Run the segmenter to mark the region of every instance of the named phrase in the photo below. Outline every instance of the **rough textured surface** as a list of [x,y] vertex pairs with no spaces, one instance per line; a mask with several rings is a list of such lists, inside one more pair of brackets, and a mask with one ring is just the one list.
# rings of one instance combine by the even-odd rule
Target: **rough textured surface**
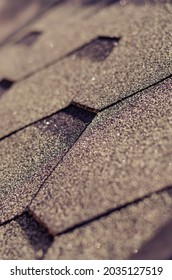
[[60,67],[54,66],[44,70],[19,84],[14,84],[10,90],[5,92],[1,97],[0,104],[0,119],[4,121],[0,125],[0,137],[3,137],[27,125],[68,106],[76,93],[75,92],[71,93],[69,89],[71,85],[69,82],[69,77],[73,80],[77,78],[75,71],[77,67],[73,67],[72,71],[68,64],[63,65],[63,61],[60,65]]
[[[172,48],[171,40],[172,0],[121,0],[34,0],[0,0],[0,24],[3,17],[8,19],[8,13],[1,13],[2,3],[9,6],[9,13],[19,15],[19,24],[21,15],[25,23],[28,19],[22,11],[27,5],[36,6],[31,13],[32,22],[8,38],[9,30],[4,24],[0,34],[0,220],[0,258],[5,259],[71,259],[142,258],[143,254],[148,258],[152,258],[149,249],[160,258],[172,258],[170,251],[171,236],[170,227],[165,227],[165,234],[161,228],[171,216],[172,206],[171,196],[172,180]],[[44,12],[33,21],[33,16],[44,6]],[[3,46],[1,40],[5,33],[7,37]],[[156,247],[159,236],[162,242],[160,247]],[[47,8],[55,1],[53,9]],[[13,19],[14,29],[18,28]]]
[[55,240],[45,256],[46,259],[126,259],[130,257],[130,254],[134,254],[133,257],[145,240],[147,240],[153,236],[159,227],[167,221],[171,217],[172,211],[172,197],[165,192],[159,194],[155,194],[148,198],[138,203],[129,206],[119,211],[117,211],[107,216],[72,231],[61,236],[57,236]]
[[[66,41],[67,35],[58,44],[58,48],[54,47],[55,51],[61,55],[60,48],[64,51],[63,43],[72,51],[71,55],[49,67],[37,73],[28,79],[16,85],[1,98],[0,109],[0,118],[5,120],[1,126],[0,138],[1,137],[24,126],[68,105],[71,100],[82,105],[98,110],[118,101],[123,98],[168,76],[172,73],[171,64],[171,26],[172,22],[171,11],[171,6],[158,5],[154,6],[140,6],[130,5],[126,7],[121,7],[117,5],[111,8],[107,8],[94,16],[85,23],[85,28],[79,25],[76,30],[71,23],[69,24],[73,31],[85,36],[83,39],[77,34],[71,38],[80,49],[73,53],[73,45]],[[90,60],[89,49],[87,48],[87,56],[81,55],[81,48],[83,51],[85,41],[87,46],[91,39],[95,39],[100,35],[121,38],[118,45],[106,56],[107,52],[104,50],[105,61]],[[9,65],[8,75],[11,70],[14,76],[20,70],[22,74],[26,71],[14,63],[13,64],[9,54],[2,54],[3,59],[9,59],[10,63],[2,60],[3,70]],[[28,71],[29,68],[26,63],[27,51],[24,46],[20,46],[23,48],[24,58],[21,58],[21,52],[19,49],[20,61]],[[41,56],[39,47],[37,56],[32,62],[34,66],[38,67],[38,61]],[[11,78],[13,81],[17,77],[9,76],[4,72],[1,76]],[[52,51],[45,51],[48,58],[54,55]],[[81,20],[81,14],[77,12],[78,17],[73,16],[74,20]],[[41,51],[44,55],[44,43],[40,43]],[[71,32],[65,24],[63,32],[67,29],[70,35]],[[51,39],[45,39],[46,44],[51,44]],[[43,33],[38,40],[44,40]],[[63,6],[56,11],[62,11],[59,9],[68,9]],[[52,38],[59,38],[60,34],[56,37],[52,34]],[[36,49],[37,42],[32,46]],[[33,30],[42,31],[38,28]],[[13,49],[19,45],[11,47]],[[45,64],[45,60],[40,62]],[[86,30],[83,34],[82,29]],[[34,53],[33,48],[30,52]],[[9,118],[4,117],[8,114]],[[133,12],[136,8],[137,12]]]
[[71,105],[70,107],[25,129],[0,142],[0,152],[1,156],[0,167],[0,209],[1,213],[0,218],[0,223],[4,222],[5,220],[10,219],[16,215],[21,213],[27,206],[44,181],[67,151],[75,142],[86,126],[92,119],[93,115]]
[[[61,7],[56,10],[61,15],[68,14],[67,20],[61,20],[62,15],[59,18],[60,23],[63,24],[63,28],[58,29],[58,35],[56,29],[52,28],[47,34],[40,36],[40,39],[30,48],[17,45],[4,51],[8,53],[2,53],[1,64],[3,66],[0,72],[0,76],[14,80],[19,79],[27,74],[32,72],[50,62],[83,45],[98,36],[110,36],[121,37],[120,45],[114,49],[105,62],[91,62],[86,59],[79,67],[75,77],[72,82],[73,86],[70,90],[78,94],[74,101],[98,109],[100,109],[152,84],[170,75],[172,71],[171,67],[172,63],[171,27],[172,21],[171,15],[172,9],[171,5],[164,4],[158,5],[141,5],[129,4],[125,6],[115,5],[105,9],[81,21],[80,9],[76,7],[76,12],[72,17],[69,11],[71,10],[70,5]],[[66,63],[71,70],[75,67],[75,61],[73,56],[73,63],[69,62],[67,57]],[[40,27],[29,31],[43,31]],[[58,25],[57,18],[54,24]],[[80,31],[84,29],[84,33]],[[56,35],[54,34],[55,29]],[[64,69],[59,65],[60,68]]]
[[[101,109],[154,83],[166,77],[172,73],[171,65],[172,57],[171,30],[171,5],[169,8],[161,6],[141,6],[136,8],[138,12],[133,12],[133,4],[115,13],[116,8],[113,9],[109,8],[97,16],[100,26],[104,26],[105,32],[101,31],[101,35],[108,33],[112,36],[119,36],[121,39],[118,46],[114,48],[110,56],[103,63],[95,63],[89,64],[82,69],[82,76],[81,81],[84,81],[83,75],[87,76],[87,69],[89,69],[89,75],[93,78],[85,83],[80,82],[80,87],[77,95],[74,100],[78,103],[83,104],[89,107],[97,109]],[[110,21],[103,25],[105,18]],[[85,61],[86,66],[89,61]],[[79,88],[77,84],[75,88]]]
[[172,183],[171,173],[172,174],[171,156],[172,145],[171,141],[172,137],[172,115],[171,111],[172,95],[172,80],[168,79],[163,83],[161,83],[111,108],[106,110],[99,114],[80,138],[76,144],[69,152],[47,181],[30,207],[33,214],[48,227],[49,231],[55,234],[83,221],[89,219],[109,210],[160,189]]
[[0,259],[6,260],[27,259],[39,259],[43,257],[43,255],[51,244],[53,239],[47,234],[46,230],[33,220],[28,214],[25,214],[20,217],[16,219],[1,227],[0,228]]

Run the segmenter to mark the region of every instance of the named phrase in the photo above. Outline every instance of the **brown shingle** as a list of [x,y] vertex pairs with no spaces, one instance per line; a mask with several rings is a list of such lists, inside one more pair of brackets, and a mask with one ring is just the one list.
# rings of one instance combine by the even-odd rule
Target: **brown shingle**
[[46,225],[50,232],[56,234],[81,222],[88,220],[105,212],[125,204],[150,193],[162,189],[171,183],[172,167],[170,163],[171,159],[172,117],[171,110],[172,94],[171,79],[170,79],[138,94],[102,112],[96,117],[53,173],[45,183],[43,187],[31,205],[30,209],[37,219]]
[[133,204],[119,211],[115,211],[107,216],[76,229],[71,232],[55,237],[55,241],[49,249],[45,257],[47,259],[127,259],[131,254],[135,255],[137,260],[137,254],[135,254],[143,243],[154,235],[159,228],[171,217],[172,209],[172,199],[165,191],[159,194],[155,194],[150,197],[145,199],[139,203]]
[[[0,77],[15,80],[20,80],[41,68],[43,68],[46,64],[53,63],[64,55],[88,41],[98,33],[95,28],[92,32],[86,28],[85,18],[88,12],[81,8],[68,4],[59,6],[48,13],[45,16],[23,30],[22,29],[21,35],[16,36],[16,42],[1,50],[0,58],[1,62],[0,69]],[[41,32],[42,34],[34,44],[29,47],[21,44],[15,44],[20,40],[32,32]]]
[[[0,107],[0,119],[5,120],[1,125],[0,137],[1,137],[45,116],[63,108],[73,100],[81,105],[90,107],[98,110],[117,102],[121,99],[166,77],[171,74],[171,45],[170,41],[171,23],[171,14],[167,7],[163,5],[149,6],[140,6],[130,5],[127,7],[119,7],[118,5],[113,8],[104,9],[85,23],[85,29],[82,25],[77,27],[76,33],[71,40],[78,44],[79,50],[72,55],[53,65],[37,73],[28,79],[16,85],[1,98]],[[80,55],[80,51],[84,49],[84,42],[88,45],[91,39],[87,38],[97,39],[99,35],[121,38],[118,45],[110,53],[108,57],[103,61],[90,61],[88,53],[86,58]],[[60,45],[65,44],[72,51],[73,45],[66,41],[68,37],[67,34],[64,40],[60,40]],[[10,59],[10,68],[15,75],[16,73],[13,68],[13,64]],[[28,71],[25,59],[21,60]],[[76,16],[76,21],[82,22],[82,14],[78,20]],[[39,48],[39,54],[35,57],[39,60],[41,56]],[[63,33],[66,29],[70,33],[65,23]],[[38,63],[35,59],[33,64],[37,67]],[[45,51],[48,58],[50,58],[50,54]],[[3,70],[7,63],[3,62]],[[27,57],[26,49],[23,56]],[[9,56],[2,55],[4,59]],[[45,42],[49,45],[49,39]],[[58,48],[56,54],[60,53]],[[21,67],[16,67],[18,71]],[[41,53],[44,55],[44,49]]]
[[0,227],[0,259],[7,260],[30,259],[39,259],[43,257],[43,255],[51,244],[52,238],[47,234],[46,230],[33,220],[32,217],[27,214],[25,214],[12,221],[7,224]]
[[0,146],[1,159],[0,164],[0,209],[1,213],[0,218],[0,223],[1,223],[21,213],[27,206],[44,181],[49,175],[71,146],[73,145],[87,125],[92,120],[93,115],[73,106],[69,106],[68,108],[63,110],[56,114],[36,123],[1,141]]

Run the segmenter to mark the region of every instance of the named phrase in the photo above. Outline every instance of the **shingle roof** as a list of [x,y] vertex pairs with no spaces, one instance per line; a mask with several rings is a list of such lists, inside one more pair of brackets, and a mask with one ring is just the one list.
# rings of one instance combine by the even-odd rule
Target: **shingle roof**
[[172,120],[171,108],[172,102],[172,94],[171,79],[168,80],[138,94],[98,114],[65,157],[61,163],[46,182],[30,207],[34,215],[46,225],[50,232],[56,234],[83,221],[115,208],[168,186],[171,182],[172,167],[169,163],[171,159],[171,151],[172,128],[171,124]]
[[[171,19],[172,5],[164,1],[156,4],[131,1],[125,3],[118,1],[71,1],[54,1],[58,4],[23,28],[9,39],[9,43],[0,48],[0,121],[0,258],[5,259],[122,259],[133,258],[171,258],[172,254],[169,231],[170,226],[165,228],[165,235],[161,234],[153,239],[155,234],[172,216],[172,199],[171,195],[172,183],[172,115],[171,111],[172,99],[172,70]],[[155,247],[159,236],[167,236],[169,246],[164,242],[160,248]],[[150,254],[150,247],[157,254]]]
[[[127,259],[130,255],[137,256],[136,252],[140,246],[146,240],[147,240],[153,236],[158,228],[162,226],[171,216],[172,199],[165,191],[159,194],[155,194],[138,203],[132,204],[117,211],[115,211],[108,215],[71,231],[56,237],[52,245],[48,250],[45,256],[46,259],[55,259],[53,258],[62,259]],[[170,236],[167,242],[170,251]],[[156,260],[156,255],[153,256]]]
[[67,152],[69,148],[73,145],[92,118],[94,114],[90,113],[86,114],[84,110],[71,106],[26,128],[14,134],[0,142],[1,151],[0,174],[0,204],[1,210],[0,223],[10,219],[19,214],[25,209],[46,179],[62,158]]

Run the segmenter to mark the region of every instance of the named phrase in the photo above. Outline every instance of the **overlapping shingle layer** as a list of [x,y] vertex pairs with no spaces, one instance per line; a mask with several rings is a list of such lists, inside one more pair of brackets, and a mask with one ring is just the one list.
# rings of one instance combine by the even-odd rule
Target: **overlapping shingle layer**
[[58,233],[78,223],[96,216],[113,208],[121,206],[127,203],[170,185],[171,181],[172,167],[170,163],[172,155],[171,153],[172,147],[172,116],[171,112],[172,100],[172,79],[168,80],[125,100],[117,105],[105,110],[96,117],[65,157],[61,163],[46,182],[29,209],[48,227],[50,232],[54,233]]
[[69,148],[73,145],[82,132],[92,119],[94,115],[91,113],[85,113],[85,111],[74,106],[70,106],[66,109],[65,109],[14,134],[0,142],[1,155],[2,159],[0,163],[0,201],[1,212],[0,223],[1,223],[8,219],[10,219],[19,214],[25,209],[48,176],[67,152]]
[[[172,8],[170,1],[158,3],[147,3],[131,1],[123,2],[116,1],[54,1],[58,4],[15,34],[0,51],[0,192],[0,259],[118,259],[137,258],[172,258],[171,238],[169,234],[170,226],[165,226],[161,233],[162,226],[170,220],[172,212],[172,115],[171,111],[172,101],[172,46],[171,42]],[[166,238],[161,247],[157,247],[157,240]],[[160,233],[154,239],[158,229]]]

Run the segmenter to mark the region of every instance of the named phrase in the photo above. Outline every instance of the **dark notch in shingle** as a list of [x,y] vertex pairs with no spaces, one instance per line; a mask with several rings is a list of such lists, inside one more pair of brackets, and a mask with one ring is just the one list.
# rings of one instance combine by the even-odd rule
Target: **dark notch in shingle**
[[127,4],[131,3],[137,5],[144,5],[150,3],[148,4],[154,5],[160,3],[160,4],[164,3],[168,3],[168,5],[172,1],[164,0],[78,0],[79,3],[84,6],[93,5],[109,6],[115,4],[120,3],[120,5],[125,6]]
[[39,37],[42,33],[41,31],[33,31],[27,34],[22,38],[15,43],[17,44],[21,44],[26,46],[30,46],[34,44],[38,39]]
[[[1,224],[22,213],[32,200],[56,167],[69,150],[75,143],[91,121],[94,118],[95,114],[72,105],[70,106],[25,128],[17,132],[6,139],[1,141],[1,149],[0,172],[1,183],[0,192],[0,207],[1,211],[0,220]],[[11,154],[9,161],[6,156],[7,154]]]
[[118,44],[120,39],[121,38],[117,37],[99,36],[98,37],[94,39],[90,42],[86,44],[77,50],[73,53],[71,54],[75,54],[77,57],[82,58],[87,58],[91,60],[92,61],[103,61],[109,56],[115,46],[116,47]]
[[68,140],[69,140],[68,136],[71,137],[72,131],[77,128],[82,131],[93,119],[95,117],[95,113],[86,110],[76,106],[72,104],[67,107],[59,112],[48,117],[47,117],[41,122],[34,124],[44,132],[49,130],[51,133],[55,134],[62,133],[62,128],[66,127],[65,128],[65,133]]
[[167,187],[168,189],[168,191],[167,191],[170,196],[172,197],[172,185],[171,185]]
[[15,220],[25,233],[27,239],[35,252],[36,256],[37,259],[41,259],[51,245],[53,241],[53,237],[49,235],[48,231],[41,225],[36,221],[34,219],[30,214],[26,212],[25,214],[20,216],[21,217]]
[[119,0],[81,0],[81,2],[80,0],[81,4],[86,6],[87,5],[96,5],[94,4],[108,5],[106,6],[120,2]]
[[3,93],[11,88],[14,82],[10,80],[4,78],[4,80],[3,78],[0,82],[0,98],[3,94]]

